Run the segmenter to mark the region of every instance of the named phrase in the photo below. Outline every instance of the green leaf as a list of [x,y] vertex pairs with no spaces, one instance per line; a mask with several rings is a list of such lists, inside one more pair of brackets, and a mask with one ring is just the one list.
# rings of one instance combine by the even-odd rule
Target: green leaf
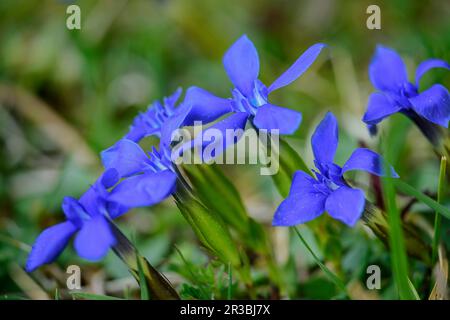
[[137,257],[137,262],[138,270],[139,282],[140,290],[141,300],[150,300],[150,295],[148,285],[145,276],[144,271],[142,265],[141,259],[138,255]]
[[[388,177],[382,177],[383,187],[383,193],[388,219],[389,230],[388,234],[391,253],[391,262],[393,274],[399,295],[401,300],[415,300],[415,295],[411,288],[412,284],[409,280],[408,262],[406,252],[401,218],[396,203],[396,190],[393,182],[395,179]],[[388,161],[384,165],[385,172],[390,172],[389,163],[393,158],[394,150],[397,149],[393,143],[384,143],[384,155]],[[390,134],[396,131],[391,127],[384,141],[390,141]]]
[[80,292],[72,292],[70,293],[74,299],[94,300],[124,300],[116,297],[105,295],[94,294],[90,293]]
[[179,186],[175,195],[174,196],[176,204],[185,218],[190,224],[193,230],[204,245],[225,264],[229,262],[235,267],[239,268],[241,265],[241,261],[240,254],[227,228],[223,222],[220,216],[206,207],[181,186]]
[[191,277],[193,283],[197,286],[196,290],[197,292],[196,293],[201,295],[203,299],[210,299],[211,295],[207,292],[202,283],[200,283],[200,279],[198,275],[194,270],[192,264],[188,261],[186,259],[179,248],[176,246],[174,246],[176,250],[183,262]]
[[450,219],[450,210],[447,208],[421,192],[405,182],[397,179],[392,182],[398,190],[415,198],[429,207],[435,211],[439,213],[448,219]]
[[231,264],[228,264],[228,281],[227,296],[227,300],[231,300],[232,298],[233,281],[232,277],[232,273]]
[[408,276],[408,282],[410,290],[414,296],[414,299],[417,300],[421,300],[420,297],[417,292],[413,284],[409,278]]
[[113,248],[114,253],[124,262],[133,276],[139,284],[142,292],[143,285],[147,288],[150,296],[154,299],[161,300],[175,300],[179,299],[179,296],[169,281],[150,264],[145,257],[141,256],[135,247],[121,231],[117,227],[111,220],[110,223],[110,227],[117,241]]
[[209,208],[215,211],[221,216],[223,220],[242,235],[245,235],[248,231],[248,223],[249,217],[242,200],[238,191],[231,181],[226,177],[218,166],[214,164],[200,164],[198,165],[184,165],[183,168],[200,200]]
[[296,227],[292,227],[300,240],[306,248],[310,253],[316,263],[322,270],[333,283],[341,290],[346,293],[347,291],[346,287],[343,281],[336,275],[327,267],[324,265],[300,233],[298,229]]
[[[435,214],[434,234],[433,238],[432,251],[432,265],[434,265],[437,259],[438,249],[440,241],[441,235],[441,222],[442,216],[437,211]],[[441,156],[440,170],[438,184],[437,203],[441,204],[444,195],[446,180],[446,175],[447,159],[444,155],[442,158]]]

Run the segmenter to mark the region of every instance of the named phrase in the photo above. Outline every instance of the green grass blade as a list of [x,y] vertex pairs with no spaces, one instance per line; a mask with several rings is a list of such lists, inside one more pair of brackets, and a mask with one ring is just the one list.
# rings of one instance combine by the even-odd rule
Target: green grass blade
[[137,258],[138,274],[139,278],[140,292],[141,296],[141,300],[150,300],[150,290],[149,290],[145,275],[140,257],[138,254]]
[[[391,253],[391,262],[393,275],[400,299],[405,300],[415,300],[416,297],[412,288],[413,286],[408,277],[409,271],[405,242],[403,233],[401,217],[396,202],[396,189],[394,184],[394,180],[398,180],[391,177],[382,177],[383,191],[383,196],[387,213],[387,217],[389,226],[389,230],[388,235]],[[390,167],[388,163],[394,161],[396,148],[393,147],[398,144],[389,143],[391,138],[396,137],[396,130],[391,127],[384,141],[386,142],[383,146],[385,156],[387,161],[384,165],[384,172],[390,172]]]
[[[435,215],[434,234],[432,248],[432,264],[435,264],[437,258],[437,254],[441,236],[441,222],[442,216],[436,211]],[[446,178],[446,174],[447,158],[443,156],[441,159],[440,168],[439,180],[438,184],[437,203],[441,204],[444,194]]]
[[409,278],[408,276],[408,281],[409,287],[411,291],[414,296],[415,300],[421,300],[420,297],[417,292],[413,284]]
[[415,198],[429,207],[435,211],[439,213],[448,219],[450,219],[450,210],[444,206],[434,200],[430,197],[424,194],[410,185],[398,179],[392,182],[398,190]]
[[228,263],[228,283],[227,296],[227,300],[231,300],[232,298],[232,281],[233,283],[232,276],[232,272],[231,265],[232,264]]
[[346,293],[347,291],[346,287],[343,281],[336,275],[327,267],[324,265],[300,233],[298,229],[296,227],[292,227],[300,240],[309,252],[317,264],[321,269],[330,279],[336,286],[344,292]]

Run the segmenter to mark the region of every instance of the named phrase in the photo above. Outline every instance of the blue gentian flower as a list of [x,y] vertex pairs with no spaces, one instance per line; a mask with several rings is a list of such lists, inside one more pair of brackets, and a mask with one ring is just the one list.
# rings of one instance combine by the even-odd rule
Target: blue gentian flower
[[[333,218],[353,227],[363,212],[365,205],[365,196],[362,190],[350,187],[343,177],[344,173],[354,170],[362,170],[382,177],[384,169],[383,158],[369,149],[361,148],[356,149],[342,167],[334,163],[334,158],[338,144],[338,124],[334,115],[329,112],[317,127],[312,137],[311,141],[313,152],[315,158],[314,163],[317,170],[313,170],[315,174],[315,178],[302,171],[297,171],[294,175],[293,180],[288,197],[279,206],[272,221],[274,226],[290,226],[307,222],[316,218],[326,210]],[[398,177],[392,167],[390,176]]]
[[302,119],[301,113],[293,110],[274,105],[269,102],[269,94],[274,91],[291,83],[303,74],[315,60],[325,45],[320,43],[312,46],[303,53],[292,66],[267,88],[258,78],[259,74],[259,59],[257,51],[254,45],[245,34],[235,42],[224,55],[223,62],[226,71],[234,87],[232,91],[232,98],[228,99],[218,97],[205,90],[198,87],[192,87],[188,89],[184,102],[189,110],[182,121],[183,125],[192,125],[196,121],[201,121],[205,124],[213,121],[230,112],[232,114],[210,127],[222,131],[224,137],[226,129],[244,129],[249,118],[257,128],[269,130],[278,129],[280,134],[293,134],[298,128]]
[[176,116],[183,111],[182,107],[176,104],[182,92],[182,88],[178,88],[171,96],[163,98],[163,101],[155,101],[148,107],[147,111],[139,113],[134,119],[129,131],[124,138],[137,142],[148,136],[156,136],[161,138],[161,133],[166,130],[165,125],[169,119]]
[[419,117],[425,119],[434,124],[447,128],[450,117],[450,96],[448,90],[443,86],[439,84],[434,84],[423,92],[419,92],[419,83],[423,75],[433,68],[444,68],[450,70],[450,66],[447,62],[437,59],[430,59],[423,62],[419,65],[416,71],[414,84],[408,81],[406,68],[400,56],[393,50],[389,48],[377,45],[377,49],[369,67],[369,74],[371,82],[379,92],[371,94],[368,104],[367,110],[362,119],[368,125],[371,132],[375,132],[375,126],[385,118],[395,113],[400,112],[415,120]]
[[67,221],[45,229],[38,237],[27,260],[26,269],[29,273],[42,265],[53,262],[65,248],[73,234],[78,233],[73,244],[79,256],[91,261],[96,261],[100,259],[108,252],[109,248],[116,244],[116,240],[110,229],[108,220],[117,218],[133,207],[150,206],[163,200],[175,190],[177,177],[170,161],[169,150],[164,149],[164,153],[160,153],[155,149],[147,156],[140,146],[132,140],[122,139],[101,154],[106,171],[89,189],[79,200],[69,197],[65,197],[62,206]]
[[160,202],[170,195],[175,191],[177,178],[174,168],[170,159],[170,149],[162,146],[159,151],[155,148],[147,155],[137,143],[128,139],[121,139],[116,144],[102,152],[101,156],[103,164],[106,169],[115,169],[123,179],[109,192],[106,198],[109,202],[128,208],[146,206],[150,206]]
[[26,265],[26,271],[31,272],[40,266],[54,261],[64,249],[67,245],[71,237],[77,232],[74,243],[75,249],[80,257],[93,261],[99,260],[108,252],[109,248],[115,245],[116,240],[109,226],[108,219],[111,217],[108,211],[114,212],[117,216],[127,210],[125,207],[115,205],[107,202],[104,198],[108,188],[115,184],[118,180],[118,173],[114,170],[108,170],[97,180],[79,200],[69,197],[65,197],[63,201],[62,208],[66,217],[66,221],[47,228],[37,238],[28,257]]

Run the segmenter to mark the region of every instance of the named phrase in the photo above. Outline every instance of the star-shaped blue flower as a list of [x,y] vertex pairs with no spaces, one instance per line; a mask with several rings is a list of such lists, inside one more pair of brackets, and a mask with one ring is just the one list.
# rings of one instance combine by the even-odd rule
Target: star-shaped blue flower
[[[282,202],[275,213],[273,220],[273,226],[291,226],[307,222],[316,218],[326,211],[334,218],[350,226],[354,226],[364,210],[365,202],[365,196],[362,190],[350,187],[343,177],[344,173],[354,170],[362,170],[379,176],[383,175],[384,163],[382,157],[369,149],[361,148],[356,149],[342,167],[334,163],[334,158],[338,144],[338,124],[334,115],[329,112],[317,127],[312,137],[311,142],[315,159],[314,163],[317,170],[313,170],[315,174],[315,178],[302,171],[297,171],[294,175],[293,180],[288,197]],[[392,167],[390,176],[398,177]]]
[[444,68],[450,70],[450,66],[447,62],[437,59],[430,59],[423,62],[417,67],[415,78],[415,83],[409,83],[406,68],[401,58],[394,50],[379,45],[369,67],[369,74],[371,82],[379,92],[371,94],[368,104],[367,110],[362,119],[369,127],[377,124],[385,118],[395,113],[400,112],[412,117],[418,116],[423,118],[430,122],[441,126],[447,128],[450,117],[450,96],[448,90],[443,86],[439,84],[434,84],[423,92],[419,92],[419,83],[423,75],[433,68]]
[[[224,55],[223,62],[225,69],[234,87],[232,91],[232,98],[227,99],[218,97],[205,90],[198,87],[192,87],[188,89],[184,102],[189,110],[182,121],[183,125],[192,125],[196,121],[200,121],[204,124],[211,122],[226,114],[231,114],[210,127],[222,131],[224,138],[226,129],[244,129],[248,119],[258,128],[269,130],[278,129],[280,134],[293,134],[298,128],[302,119],[301,113],[293,110],[274,105],[269,102],[269,94],[274,91],[291,83],[303,74],[315,60],[325,45],[320,43],[312,46],[303,53],[292,66],[267,88],[258,78],[259,74],[259,58],[255,46],[245,34],[235,42]],[[205,141],[198,137],[199,144]],[[224,150],[228,145],[223,145]]]
[[133,141],[126,139],[121,139],[114,145],[101,153],[102,161],[105,169],[115,169],[123,179],[110,191],[106,198],[108,201],[128,208],[146,206],[150,206],[160,202],[169,196],[175,191],[177,178],[170,160],[170,150],[162,146],[159,151],[154,148],[152,152],[147,155],[141,147]]
[[71,237],[77,232],[74,243],[75,249],[79,256],[88,260],[96,261],[102,258],[108,251],[110,247],[115,245],[116,240],[109,226],[108,219],[111,217],[109,212],[119,215],[128,209],[127,208],[105,201],[104,196],[107,192],[106,189],[115,184],[118,180],[118,173],[114,170],[108,170],[97,180],[79,200],[69,197],[65,197],[63,201],[62,208],[66,217],[66,221],[47,228],[37,238],[28,257],[26,265],[26,271],[31,272],[40,266],[54,261],[64,249],[67,245]]
[[173,118],[178,118],[182,119],[185,117],[186,109],[182,104],[176,105],[182,93],[182,89],[178,88],[173,94],[168,97],[164,97],[162,101],[156,101],[149,105],[148,109],[144,112],[139,113],[134,119],[129,131],[124,138],[137,142],[148,136],[158,136],[160,139],[164,132],[175,129],[177,128],[166,128],[167,124],[173,124],[169,121]]
[[106,171],[88,190],[79,200],[69,197],[65,197],[62,206],[67,220],[44,230],[37,238],[27,261],[26,269],[29,273],[42,265],[53,262],[65,248],[73,234],[78,233],[73,244],[79,256],[88,260],[95,261],[101,259],[116,242],[115,238],[109,227],[108,220],[117,218],[127,212],[130,208],[153,205],[165,199],[175,190],[177,177],[168,156],[167,151],[163,154],[154,149],[148,157],[136,142],[126,139],[122,139],[101,154]]

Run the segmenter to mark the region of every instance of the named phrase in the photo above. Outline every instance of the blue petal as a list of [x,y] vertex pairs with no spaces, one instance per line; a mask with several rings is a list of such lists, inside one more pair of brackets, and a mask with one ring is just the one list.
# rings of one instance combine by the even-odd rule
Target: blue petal
[[175,189],[177,177],[175,173],[169,170],[164,170],[159,172],[151,172],[149,171],[139,175],[128,178],[120,182],[111,192],[108,200],[130,208],[135,207],[150,206],[160,202],[173,193]]
[[148,167],[148,157],[138,144],[128,139],[121,139],[113,146],[101,152],[101,158],[105,169],[115,168],[121,177],[126,177],[141,172]]
[[357,189],[353,189],[349,187],[343,186],[336,190],[327,198],[325,206],[326,211],[335,219],[339,220],[351,227],[355,225],[358,220],[361,216],[363,212],[365,204],[365,198],[364,194],[361,190]]
[[162,125],[160,134],[161,134],[160,142],[161,148],[167,148],[171,145],[173,136],[174,133],[183,126],[190,110],[191,110],[191,106],[187,103],[183,103],[175,110],[175,114],[167,119]]
[[450,96],[448,90],[443,86],[439,84],[436,84],[431,87],[418,95],[409,99],[412,105],[414,110],[420,115],[429,121],[447,128],[450,117]]
[[223,61],[225,69],[231,81],[242,93],[248,97],[252,95],[254,85],[254,81],[258,78],[259,70],[259,59],[257,51],[254,45],[246,35],[242,35],[228,50],[224,56]]
[[90,261],[97,261],[106,255],[110,247],[114,246],[116,244],[116,240],[112,232],[108,222],[102,215],[96,215],[89,220],[85,221],[83,226],[78,233],[74,242],[74,246],[79,256]]
[[163,98],[163,102],[165,106],[172,109],[174,108],[176,103],[181,95],[183,90],[182,89],[181,87],[178,87],[172,95]]
[[182,125],[188,126],[193,125],[195,121],[202,121],[204,125],[218,119],[223,115],[232,111],[231,100],[218,97],[207,91],[201,88],[197,87],[190,87],[187,92],[184,102],[191,107]]
[[260,129],[272,130],[276,129],[279,130],[279,134],[293,134],[297,130],[300,125],[302,118],[301,113],[293,110],[269,104],[265,104],[258,108],[256,115],[253,121],[256,126]]
[[406,68],[400,56],[393,50],[379,45],[377,46],[375,54],[369,66],[369,76],[372,83],[378,90],[388,92],[398,93],[404,84],[408,82]]
[[416,72],[415,81],[417,89],[419,86],[420,81],[423,75],[433,68],[444,68],[448,70],[450,70],[450,64],[443,60],[437,59],[430,59],[423,62],[417,67]]
[[105,206],[107,211],[110,218],[115,219],[128,212],[130,208],[127,207],[118,203],[112,202],[106,202]]
[[99,194],[98,192],[99,188],[97,186],[97,182],[87,190],[80,198],[78,202],[79,202],[89,216],[91,216],[102,213],[103,206],[103,202],[104,202],[102,198]]
[[107,189],[112,187],[113,186],[120,180],[120,176],[118,171],[114,168],[110,168],[105,171],[100,178],[100,181],[99,181],[103,187]]
[[292,226],[298,224],[305,223],[316,218],[324,212],[327,195],[314,188],[314,184],[317,183],[314,179],[302,171],[298,171],[294,176],[289,195],[280,205],[276,211],[272,223],[273,226]]
[[317,58],[321,51],[327,45],[320,43],[314,45],[309,48],[296,60],[294,64],[277,79],[272,83],[268,89],[269,92],[271,92],[285,86],[290,84],[302,75],[312,64]]
[[62,208],[65,215],[68,220],[78,227],[81,227],[83,219],[90,217],[83,207],[79,202],[79,201],[71,197],[65,196],[62,203]]
[[370,125],[374,125],[380,122],[385,118],[399,111],[403,108],[400,106],[395,104],[395,102],[386,95],[382,93],[377,92],[370,95],[368,104],[367,109],[363,117],[362,121]]
[[[382,157],[376,153],[368,149],[364,148],[357,148],[352,154],[342,168],[342,174],[348,171],[355,170],[367,171],[372,174],[380,176],[384,176],[386,163]],[[390,172],[390,176],[396,178],[400,177],[389,164]]]
[[231,115],[209,127],[205,129],[190,143],[182,147],[182,150],[193,148],[197,149],[203,161],[207,162],[221,154],[230,146],[238,142],[241,137],[248,118],[248,114],[244,112],[239,112]]
[[306,173],[302,171],[296,171],[293,176],[289,194],[304,193],[308,193],[313,192],[318,190],[315,186],[319,182]]
[[335,153],[337,149],[338,143],[338,124],[336,119],[334,115],[329,111],[317,127],[312,137],[311,142],[313,151],[315,158],[321,165],[331,163],[333,163]]
[[144,114],[140,114],[135,117],[135,118],[128,132],[125,136],[125,139],[132,140],[130,141],[138,142],[144,138],[151,135],[155,135],[159,134],[161,128],[157,127],[153,127],[151,126],[146,122],[149,121],[145,118],[148,116]]
[[41,233],[36,240],[28,257],[25,269],[27,272],[31,272],[42,265],[50,263],[56,259],[66,246],[71,236],[75,233],[77,229],[74,224],[68,221],[47,228]]

